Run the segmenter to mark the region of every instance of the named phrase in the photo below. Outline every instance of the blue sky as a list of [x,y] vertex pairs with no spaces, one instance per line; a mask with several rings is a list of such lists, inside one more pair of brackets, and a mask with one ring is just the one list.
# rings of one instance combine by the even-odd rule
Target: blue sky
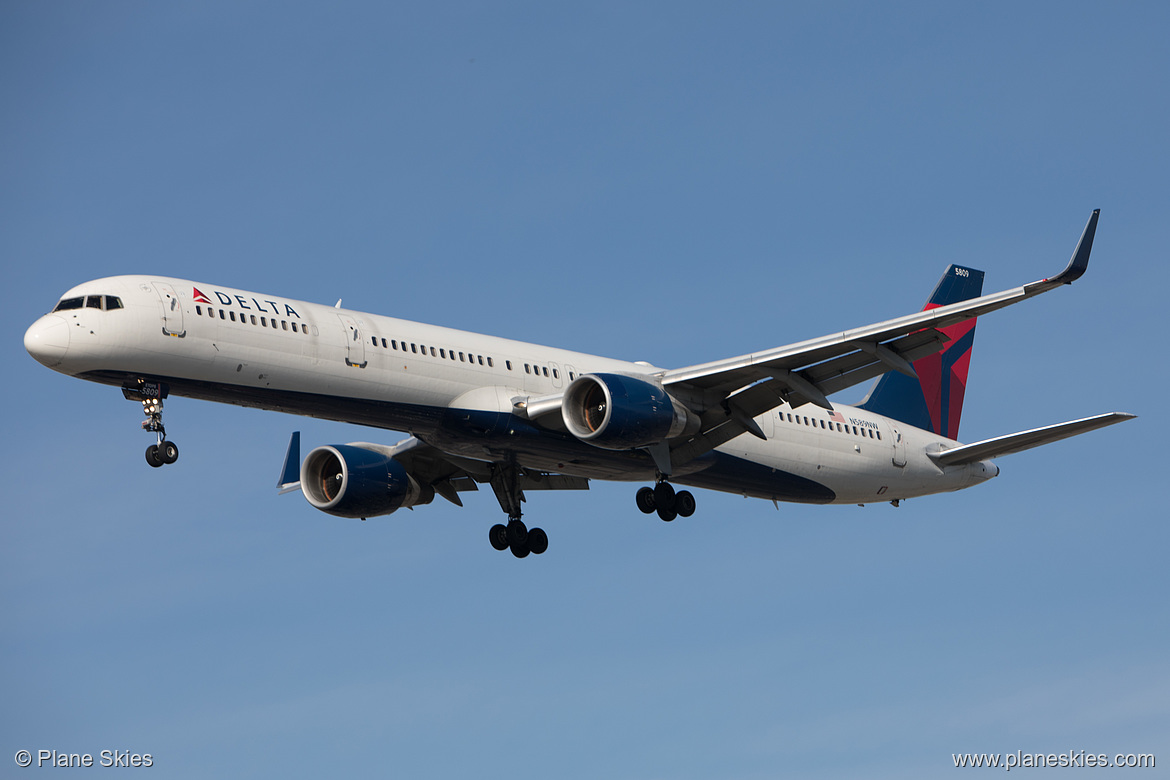
[[[21,749],[149,751],[162,777],[322,776],[647,778],[936,777],[952,770],[952,752],[1148,752],[1170,763],[1170,614],[1162,451],[1168,178],[1168,7],[1159,3],[807,4],[275,3],[7,2],[0,6],[0,250],[5,283],[2,484],[6,498],[0,546],[0,763]],[[23,330],[74,283],[117,273],[158,273],[321,302],[674,367],[788,343],[917,310],[948,262],[985,269],[987,290],[1005,289],[1061,270],[1092,208],[1103,209],[1090,271],[1078,284],[980,321],[961,435],[968,441],[1115,409],[1140,414],[1138,421],[1000,460],[1001,477],[971,491],[867,508],[784,506],[702,491],[696,516],[667,525],[636,512],[631,484],[596,484],[589,494],[534,494],[526,513],[550,532],[550,552],[522,563],[489,549],[486,530],[502,516],[489,492],[363,523],[334,519],[273,488],[290,431],[301,429],[307,446],[396,435],[177,398],[167,403],[167,429],[183,450],[179,465],[155,471],[144,464],[140,412],[114,389],[73,381],[39,366],[22,351]]]

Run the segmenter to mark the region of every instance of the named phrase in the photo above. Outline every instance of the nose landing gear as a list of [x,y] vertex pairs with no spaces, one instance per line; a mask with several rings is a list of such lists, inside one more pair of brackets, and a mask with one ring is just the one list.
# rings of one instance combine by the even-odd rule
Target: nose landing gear
[[145,453],[145,459],[150,466],[156,468],[176,462],[178,457],[178,447],[174,442],[167,440],[162,418],[163,400],[167,397],[168,391],[165,384],[150,382],[141,379],[135,382],[125,384],[122,388],[125,397],[129,400],[141,402],[147,418],[142,424],[144,430],[156,434],[158,442],[147,447]]

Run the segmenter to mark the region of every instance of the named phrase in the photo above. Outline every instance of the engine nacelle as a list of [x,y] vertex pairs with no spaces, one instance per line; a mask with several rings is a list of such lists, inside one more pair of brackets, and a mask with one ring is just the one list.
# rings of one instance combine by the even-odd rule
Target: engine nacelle
[[300,476],[301,489],[306,498],[315,508],[336,516],[355,518],[363,518],[389,514],[400,508],[429,503],[434,497],[433,488],[420,486],[401,463],[381,453],[352,445],[319,446],[308,454],[301,465]]
[[562,400],[562,417],[569,431],[579,439],[604,449],[623,450],[653,445],[674,437],[696,432],[701,421],[682,404],[671,397],[660,384],[637,377],[619,374],[600,373],[579,376],[567,389]]

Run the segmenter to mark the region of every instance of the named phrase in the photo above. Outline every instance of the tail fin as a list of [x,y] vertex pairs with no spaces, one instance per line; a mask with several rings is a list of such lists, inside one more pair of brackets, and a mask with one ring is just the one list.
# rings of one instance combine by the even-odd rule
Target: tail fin
[[[918,380],[897,372],[889,372],[880,378],[859,407],[953,439],[957,439],[974,338],[976,320],[972,319],[940,329],[951,339],[943,350],[913,363]],[[947,269],[922,310],[926,310],[978,297],[982,291],[984,272],[951,264]]]

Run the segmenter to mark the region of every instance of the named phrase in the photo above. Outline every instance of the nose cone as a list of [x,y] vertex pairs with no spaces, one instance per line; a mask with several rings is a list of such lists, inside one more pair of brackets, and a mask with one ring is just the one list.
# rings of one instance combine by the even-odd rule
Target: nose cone
[[34,359],[46,366],[52,368],[60,365],[66,354],[69,344],[69,324],[59,316],[46,315],[35,322],[26,332],[24,339],[25,348]]

